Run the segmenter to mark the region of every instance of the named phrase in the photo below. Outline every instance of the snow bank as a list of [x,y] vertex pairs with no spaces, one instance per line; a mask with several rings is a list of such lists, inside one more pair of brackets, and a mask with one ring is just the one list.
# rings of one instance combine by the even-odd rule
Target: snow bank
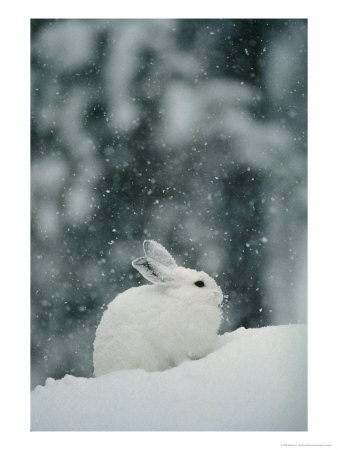
[[188,361],[175,368],[162,372],[151,373],[140,370],[118,371],[96,378],[78,378],[67,375],[61,380],[48,379],[44,387],[39,386],[32,392],[31,405],[31,427],[33,431],[43,430],[58,431],[112,431],[116,430],[175,431],[203,431],[303,431],[307,430],[307,334],[305,325],[287,325],[246,330],[242,328],[219,337],[219,349],[199,361]]

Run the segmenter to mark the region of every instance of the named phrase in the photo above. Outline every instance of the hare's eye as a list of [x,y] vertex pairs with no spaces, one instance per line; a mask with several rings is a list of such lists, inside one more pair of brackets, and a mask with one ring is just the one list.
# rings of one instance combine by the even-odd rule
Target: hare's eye
[[200,288],[205,286],[204,282],[202,281],[197,281],[194,283],[197,287],[201,287]]

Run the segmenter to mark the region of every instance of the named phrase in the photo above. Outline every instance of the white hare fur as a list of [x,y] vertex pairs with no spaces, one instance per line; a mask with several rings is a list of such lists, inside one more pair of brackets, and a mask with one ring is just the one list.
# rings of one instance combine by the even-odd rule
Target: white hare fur
[[222,291],[207,273],[177,266],[171,255],[157,242],[148,240],[143,243],[145,256],[135,260],[131,263],[143,276],[154,284],[131,288],[118,295],[108,306],[97,329],[94,345],[94,375],[99,376],[115,370],[132,369],[143,369],[147,371],[162,371],[175,366],[188,359],[199,359],[214,350],[217,342],[217,333],[222,317],[219,306],[223,298]]

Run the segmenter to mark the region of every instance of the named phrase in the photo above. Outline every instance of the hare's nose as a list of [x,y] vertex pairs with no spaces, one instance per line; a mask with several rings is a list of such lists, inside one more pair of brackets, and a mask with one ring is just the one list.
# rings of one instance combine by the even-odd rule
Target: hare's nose
[[215,289],[212,291],[215,296],[219,296],[223,297],[223,294],[220,288],[216,288],[218,289]]

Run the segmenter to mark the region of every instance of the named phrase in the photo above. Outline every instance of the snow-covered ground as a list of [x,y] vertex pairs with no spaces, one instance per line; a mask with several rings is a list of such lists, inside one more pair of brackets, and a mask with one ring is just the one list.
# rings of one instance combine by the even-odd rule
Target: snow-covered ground
[[163,372],[146,372],[141,370],[118,371],[96,378],[78,378],[67,375],[61,380],[48,379],[44,387],[38,386],[31,394],[31,427],[33,431],[43,430],[84,431],[142,430],[149,431],[157,430],[176,431],[182,430],[263,431],[307,431],[307,329],[305,325],[284,325],[255,329],[240,329],[219,337],[219,348],[201,360],[185,362],[179,366]]

